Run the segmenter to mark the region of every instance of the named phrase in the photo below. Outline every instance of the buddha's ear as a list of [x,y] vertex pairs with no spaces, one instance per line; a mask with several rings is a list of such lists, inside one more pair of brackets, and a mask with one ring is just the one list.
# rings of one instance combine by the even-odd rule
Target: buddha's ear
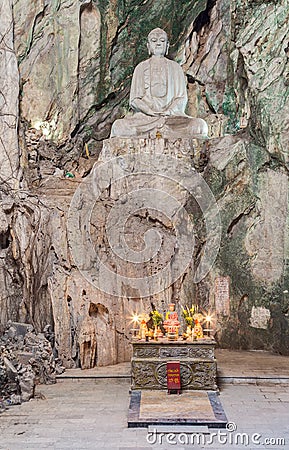
[[150,57],[152,53],[151,52],[150,46],[149,41],[147,44],[148,54]]
[[167,42],[166,51],[166,55],[168,55],[169,48],[170,44],[171,43]]

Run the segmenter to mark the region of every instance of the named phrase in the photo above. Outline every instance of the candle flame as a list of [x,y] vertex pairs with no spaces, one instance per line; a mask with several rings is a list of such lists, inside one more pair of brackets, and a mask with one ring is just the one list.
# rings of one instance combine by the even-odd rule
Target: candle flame
[[134,325],[136,325],[140,323],[140,319],[141,319],[139,315],[137,313],[133,313],[133,315],[131,317],[131,323],[132,321]]

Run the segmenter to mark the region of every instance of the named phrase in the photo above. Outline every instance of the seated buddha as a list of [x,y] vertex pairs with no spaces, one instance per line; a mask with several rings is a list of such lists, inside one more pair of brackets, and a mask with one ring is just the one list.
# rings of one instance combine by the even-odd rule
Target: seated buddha
[[202,138],[207,137],[208,127],[206,123],[203,119],[190,117],[185,112],[187,101],[187,93],[185,77],[181,66],[177,63],[164,57],[168,51],[169,46],[168,37],[165,31],[157,27],[149,33],[148,37],[147,46],[150,58],[142,62],[135,68],[132,80],[129,103],[132,110],[132,115],[127,115],[125,118],[116,120],[113,124],[111,131],[111,137],[144,137],[151,138],[160,137],[172,139],[175,138]]
[[163,321],[163,325],[169,337],[173,335],[178,336],[178,331],[180,324],[179,320],[178,319],[178,315],[176,311],[175,310],[175,304],[171,303],[170,305],[169,303],[169,310],[166,314],[166,318],[164,322]]

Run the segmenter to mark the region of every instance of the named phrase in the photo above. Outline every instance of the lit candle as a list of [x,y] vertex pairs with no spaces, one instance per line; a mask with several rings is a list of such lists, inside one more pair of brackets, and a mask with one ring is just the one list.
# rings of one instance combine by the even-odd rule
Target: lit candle
[[208,336],[209,338],[210,336],[210,324],[212,320],[212,317],[209,315],[207,315],[206,318],[206,325]]

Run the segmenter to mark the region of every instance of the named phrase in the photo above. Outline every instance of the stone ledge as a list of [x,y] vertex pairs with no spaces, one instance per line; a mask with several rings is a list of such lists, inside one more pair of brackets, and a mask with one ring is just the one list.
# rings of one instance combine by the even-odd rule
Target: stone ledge
[[173,139],[161,138],[157,139],[143,138],[121,138],[115,137],[103,141],[103,147],[99,157],[99,161],[104,161],[113,157],[124,155],[158,154],[171,156],[179,158],[192,158],[198,154],[204,146],[208,139],[184,138]]

